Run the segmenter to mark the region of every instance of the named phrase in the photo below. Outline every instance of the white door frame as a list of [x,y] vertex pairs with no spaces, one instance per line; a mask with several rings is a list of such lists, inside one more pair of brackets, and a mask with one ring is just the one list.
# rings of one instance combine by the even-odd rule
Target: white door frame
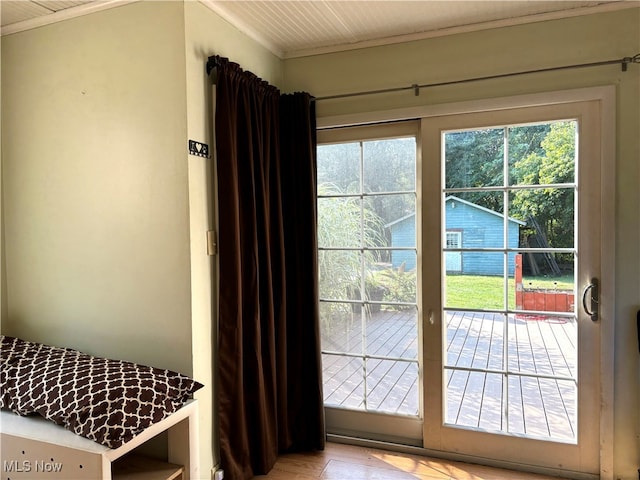
[[[602,86],[482,100],[436,105],[428,105],[392,110],[320,117],[316,120],[319,129],[333,127],[374,123],[466,113],[499,111],[499,110],[586,101],[598,101],[600,106],[601,160],[611,162],[601,169],[600,179],[601,193],[601,228],[600,250],[601,260],[601,309],[600,356],[599,360],[600,372],[600,479],[605,480],[613,480],[614,448],[614,351],[615,325],[615,160],[616,156],[615,139],[616,114],[615,110],[616,94],[615,86]],[[446,456],[457,459],[464,459],[464,455],[450,454],[419,449],[424,454]],[[508,462],[490,462],[497,466],[514,467]],[[542,472],[546,469],[533,469]]]

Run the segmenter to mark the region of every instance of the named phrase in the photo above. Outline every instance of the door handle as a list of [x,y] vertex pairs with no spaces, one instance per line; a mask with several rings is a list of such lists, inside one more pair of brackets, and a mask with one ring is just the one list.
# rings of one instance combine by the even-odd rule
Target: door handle
[[586,314],[590,317],[593,322],[598,321],[599,317],[599,284],[597,278],[592,278],[591,283],[586,286],[583,292],[582,301],[584,310]]

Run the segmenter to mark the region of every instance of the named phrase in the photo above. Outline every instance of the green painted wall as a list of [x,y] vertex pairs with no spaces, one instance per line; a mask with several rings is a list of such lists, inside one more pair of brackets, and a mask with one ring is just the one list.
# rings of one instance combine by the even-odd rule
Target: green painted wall
[[140,2],[2,37],[3,182],[7,289],[7,314],[2,326],[3,333],[76,348],[100,355],[122,358],[191,373],[191,345],[187,168],[185,160],[186,112],[183,5],[173,2]]
[[205,73],[206,58],[214,54],[225,55],[277,86],[282,83],[282,61],[198,2],[138,2],[2,37],[2,190],[5,249],[2,265],[2,333],[183,372],[192,375],[207,386],[196,394],[200,404],[200,473],[206,479],[218,459],[213,410],[214,386],[214,309],[215,263],[206,253],[205,231],[213,227],[212,188],[209,178],[213,161],[187,155],[187,140],[193,139],[211,144],[211,87]]

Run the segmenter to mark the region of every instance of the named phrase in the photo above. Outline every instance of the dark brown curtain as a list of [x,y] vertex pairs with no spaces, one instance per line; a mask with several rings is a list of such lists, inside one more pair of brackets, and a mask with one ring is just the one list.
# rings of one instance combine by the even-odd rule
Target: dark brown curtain
[[219,310],[219,407],[221,462],[227,479],[246,479],[270,471],[281,451],[324,449],[324,426],[319,331],[316,241],[316,162],[315,109],[308,93],[281,95],[277,89],[224,58],[214,57],[216,68],[215,144],[217,159],[219,226],[220,295]]

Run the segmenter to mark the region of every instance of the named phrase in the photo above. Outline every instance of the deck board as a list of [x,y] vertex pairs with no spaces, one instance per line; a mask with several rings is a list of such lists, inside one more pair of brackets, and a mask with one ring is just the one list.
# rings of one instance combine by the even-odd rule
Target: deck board
[[459,414],[463,399],[463,395],[465,391],[469,375],[469,371],[459,370],[454,371],[450,370],[447,370],[448,379],[446,393],[446,423],[457,424]]
[[456,424],[461,426],[478,427],[480,416],[480,409],[483,395],[485,374],[477,372],[470,372],[467,379]]
[[[500,431],[570,441],[575,431],[576,413],[576,394],[574,381],[532,377],[536,374],[572,378],[575,371],[576,324],[570,319],[508,316],[496,313],[467,312],[447,311],[447,329],[445,345],[446,398],[445,419],[447,423],[493,431]],[[399,311],[383,311],[366,315],[364,321],[359,313],[354,313],[328,342],[335,351],[358,353],[366,344],[366,354],[375,357],[363,359],[323,354],[325,404],[360,409],[365,409],[364,393],[367,389],[366,409],[390,413],[417,414],[419,405],[417,354],[418,346],[415,310]],[[471,371],[465,369],[502,370],[505,353],[505,335],[508,340],[506,350],[509,374]],[[401,358],[414,361],[396,361]],[[393,357],[385,360],[376,357]]]
[[482,403],[479,420],[478,427],[487,430],[498,429],[502,429],[502,409],[503,405],[502,398],[502,394],[503,380],[501,375],[495,374],[486,374]]

